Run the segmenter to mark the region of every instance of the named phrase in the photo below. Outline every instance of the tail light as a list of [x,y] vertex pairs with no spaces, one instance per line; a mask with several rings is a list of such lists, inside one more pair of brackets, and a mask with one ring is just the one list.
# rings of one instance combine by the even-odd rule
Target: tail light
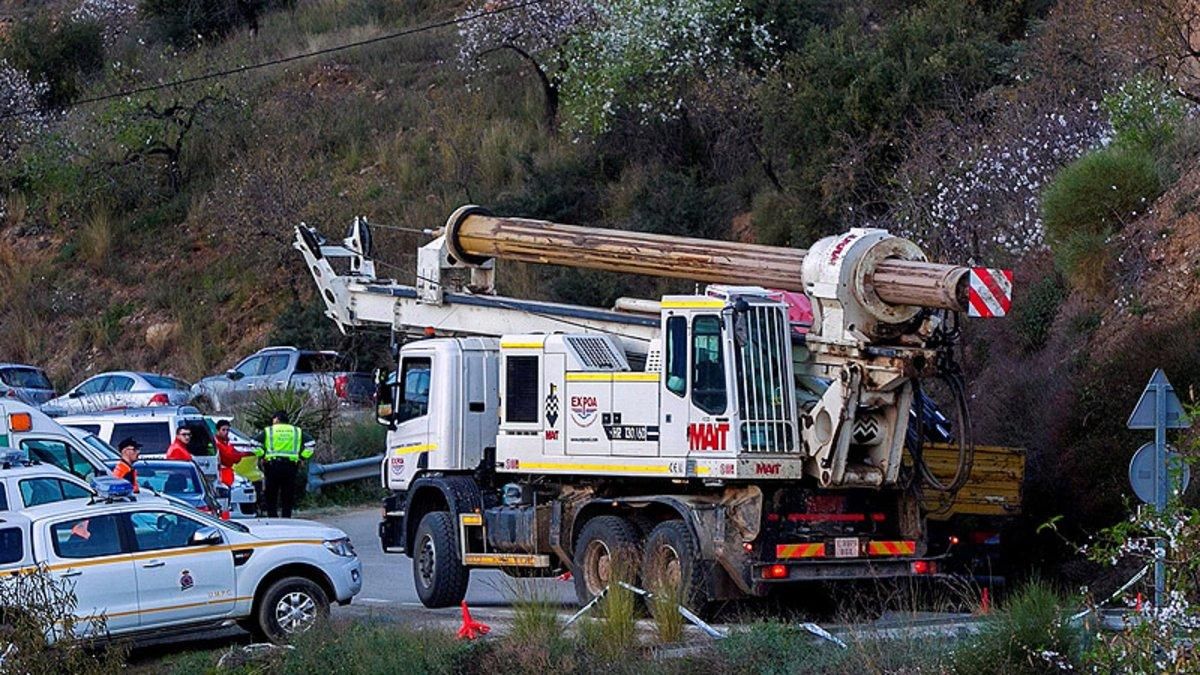
[[336,375],[333,379],[333,383],[335,395],[340,399],[344,399],[348,398],[348,386],[349,376],[344,374]]
[[776,564],[763,568],[763,579],[782,579],[788,577],[788,569],[786,565]]
[[223,521],[228,521],[231,517],[231,512],[228,510],[222,510],[219,518]]
[[169,398],[167,394],[161,392],[153,395],[146,404],[151,406],[160,405],[169,405]]
[[924,560],[918,560],[911,563],[911,570],[913,574],[918,575],[937,574],[937,565],[935,562]]

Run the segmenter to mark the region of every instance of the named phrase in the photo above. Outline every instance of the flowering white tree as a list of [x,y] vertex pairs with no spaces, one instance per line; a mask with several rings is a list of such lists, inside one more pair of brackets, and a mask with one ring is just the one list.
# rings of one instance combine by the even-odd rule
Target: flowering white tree
[[556,128],[562,75],[568,65],[564,49],[572,35],[592,25],[596,18],[596,3],[592,0],[550,0],[517,7],[517,3],[498,0],[472,0],[458,17],[465,20],[459,27],[460,45],[458,59],[462,69],[484,76],[493,73],[502,63],[496,56],[505,52],[515,55],[535,73],[543,90],[546,122],[552,129]]
[[21,145],[29,141],[46,128],[50,120],[50,113],[40,108],[40,97],[44,96],[48,90],[48,85],[43,82],[31,83],[27,74],[11,66],[7,60],[0,59],[0,160],[7,161],[13,157]]
[[1004,103],[989,116],[991,123],[967,123],[945,120],[936,128],[918,136],[905,163],[898,169],[891,218],[903,235],[913,238],[936,255],[970,256],[980,260],[995,260],[998,255],[1019,256],[1046,246],[1041,210],[1041,192],[1059,169],[1107,140],[1112,132],[1098,104],[1088,101],[1037,110],[1016,101]]
[[746,63],[760,63],[770,59],[772,40],[765,26],[755,21],[739,0],[682,0],[668,3],[661,0],[615,0],[595,6],[597,15],[594,29],[578,32],[568,43],[571,67],[563,73],[563,108],[577,129],[593,133],[605,132],[618,112],[629,113],[641,121],[673,119],[683,114],[690,89],[695,83],[730,76]]
[[136,0],[82,0],[81,4],[71,14],[72,19],[76,21],[94,21],[102,27],[105,43],[111,45],[116,38],[127,31],[137,18],[137,5]]

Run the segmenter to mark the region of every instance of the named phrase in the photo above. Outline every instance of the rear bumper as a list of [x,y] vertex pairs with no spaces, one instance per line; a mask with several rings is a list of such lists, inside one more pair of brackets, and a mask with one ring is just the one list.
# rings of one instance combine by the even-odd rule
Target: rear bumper
[[[753,563],[751,575],[755,585],[765,592],[769,586],[794,582],[825,580],[844,580],[942,576],[939,567],[944,560],[944,556],[919,558],[911,557],[902,558],[804,561],[779,561],[772,563]],[[765,578],[765,570],[786,568],[786,575],[775,578]],[[914,570],[914,563],[924,564],[927,571],[919,572]]]

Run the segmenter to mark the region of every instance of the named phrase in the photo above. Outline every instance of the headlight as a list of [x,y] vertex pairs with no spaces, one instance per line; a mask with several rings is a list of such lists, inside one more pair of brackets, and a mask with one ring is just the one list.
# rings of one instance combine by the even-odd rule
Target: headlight
[[356,553],[352,544],[348,536],[336,539],[328,540],[323,541],[324,546],[333,554],[344,557],[355,557]]

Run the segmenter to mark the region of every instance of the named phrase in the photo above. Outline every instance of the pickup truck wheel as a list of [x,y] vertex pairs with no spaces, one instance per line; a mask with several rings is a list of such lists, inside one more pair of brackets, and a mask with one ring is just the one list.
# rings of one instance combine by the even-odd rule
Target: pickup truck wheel
[[417,528],[412,555],[414,580],[418,596],[425,607],[434,608],[456,606],[464,599],[469,581],[469,571],[461,562],[459,549],[456,540],[453,518],[446,512],[430,512],[423,517]]
[[[701,558],[698,543],[686,523],[678,519],[661,523],[655,527],[647,538],[643,554],[642,574],[646,590],[657,595],[665,593],[697,614],[703,614],[707,604],[707,566]],[[648,602],[652,613],[661,605],[655,602]]]
[[632,523],[618,516],[605,515],[594,518],[585,524],[575,545],[573,567],[573,577],[578,601],[582,605],[588,603],[611,583],[622,580],[636,585],[640,560],[640,537],[637,529]]
[[256,616],[258,634],[276,644],[284,643],[309,630],[320,620],[329,617],[330,602],[324,590],[312,580],[302,577],[286,577],[273,583],[264,593],[258,605]]

